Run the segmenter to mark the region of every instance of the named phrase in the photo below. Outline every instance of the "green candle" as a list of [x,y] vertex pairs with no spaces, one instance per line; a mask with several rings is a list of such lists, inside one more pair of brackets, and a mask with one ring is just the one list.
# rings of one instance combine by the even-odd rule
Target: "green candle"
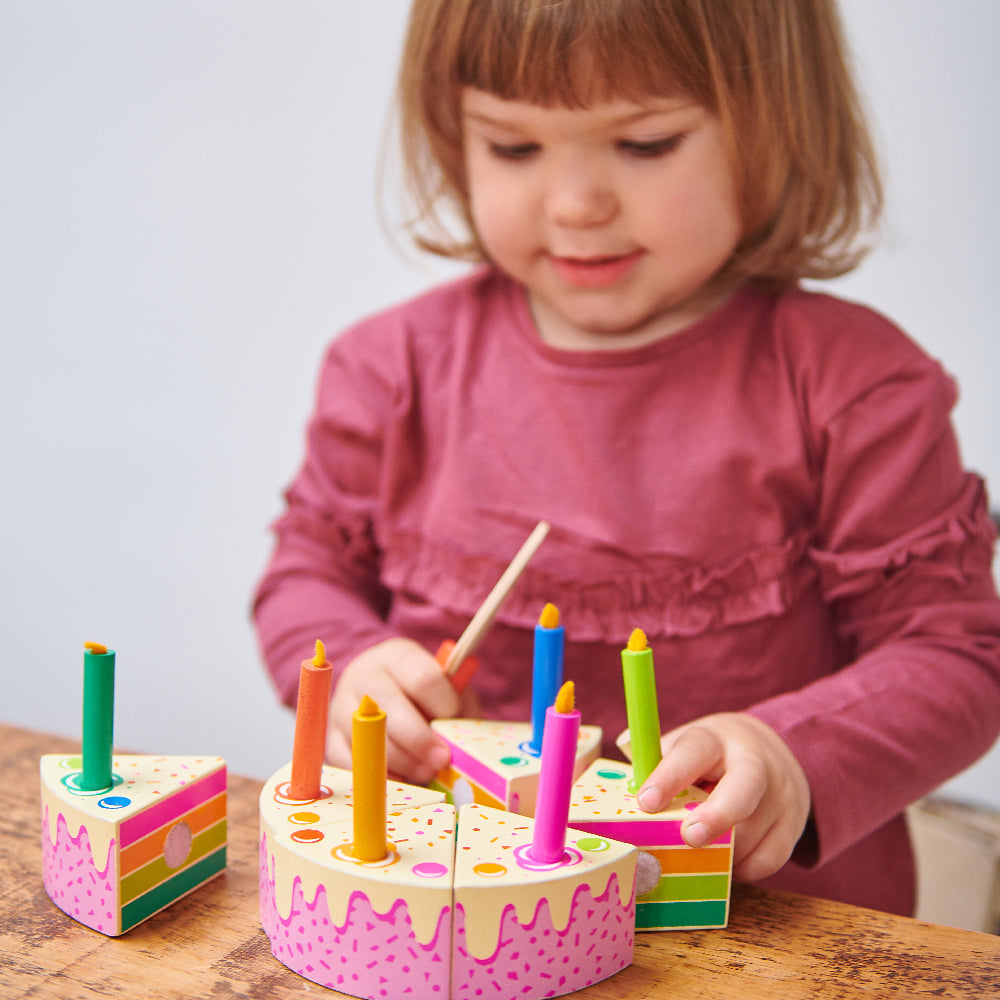
[[629,786],[630,791],[637,792],[661,760],[661,752],[657,696],[652,651],[648,647],[645,634],[638,628],[632,632],[626,648],[621,652],[622,659],[627,716],[631,742],[634,777]]
[[112,757],[115,657],[114,652],[97,643],[85,643],[84,666],[82,768],[79,786],[82,791],[99,791],[112,786]]

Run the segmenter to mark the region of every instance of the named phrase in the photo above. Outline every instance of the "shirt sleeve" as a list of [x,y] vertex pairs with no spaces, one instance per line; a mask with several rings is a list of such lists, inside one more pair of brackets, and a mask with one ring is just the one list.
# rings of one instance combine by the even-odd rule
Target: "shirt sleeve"
[[[263,658],[282,701],[294,706],[300,663],[321,638],[337,676],[354,654],[394,634],[385,621],[390,597],[379,581],[380,555],[374,527],[381,459],[386,447],[386,425],[394,404],[394,391],[387,376],[374,366],[360,361],[350,349],[351,331],[333,344],[326,356],[320,378],[315,409],[308,425],[304,463],[285,495],[286,510],[273,526],[276,539],[272,556],[254,597],[253,612]],[[370,357],[380,357],[377,352],[365,352]]]
[[963,470],[948,415],[956,396],[951,382],[934,362],[926,359],[902,366],[866,388],[824,418],[812,441],[817,469],[819,528],[811,555],[849,665],[803,689],[761,702],[750,711],[780,733],[806,772],[812,792],[812,819],[793,859],[809,868],[823,863],[902,812],[906,806],[975,761],[988,750],[1000,730],[1000,607],[990,569],[995,537],[982,481]]

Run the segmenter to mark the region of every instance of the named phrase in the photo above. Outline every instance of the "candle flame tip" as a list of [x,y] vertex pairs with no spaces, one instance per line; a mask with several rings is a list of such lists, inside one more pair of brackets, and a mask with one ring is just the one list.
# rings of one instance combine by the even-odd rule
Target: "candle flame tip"
[[553,629],[559,627],[560,617],[558,608],[550,602],[544,606],[539,619],[539,625],[545,628]]
[[568,714],[574,711],[575,705],[575,687],[573,681],[567,681],[561,687],[557,695],[554,706],[555,710],[561,714]]
[[95,655],[105,655],[108,651],[107,647],[102,644],[88,641],[84,643],[85,649],[89,652]]
[[632,652],[639,652],[644,650],[648,647],[647,638],[644,632],[640,628],[635,628],[629,638],[627,646],[628,650]]
[[326,661],[325,646],[321,640],[317,639],[315,645],[315,654],[313,660],[313,665],[317,667],[323,667]]
[[362,697],[362,699],[357,710],[358,717],[377,717],[382,714],[378,704],[367,694]]

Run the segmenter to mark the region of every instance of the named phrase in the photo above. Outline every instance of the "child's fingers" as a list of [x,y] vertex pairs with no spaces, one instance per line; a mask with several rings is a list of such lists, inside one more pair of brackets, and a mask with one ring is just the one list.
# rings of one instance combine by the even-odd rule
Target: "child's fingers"
[[725,746],[712,730],[703,726],[694,725],[680,732],[666,750],[660,762],[639,791],[637,798],[640,807],[646,812],[655,812],[661,809],[680,791],[697,781],[714,775],[722,763],[725,753]]
[[436,661],[428,654],[414,645],[411,651],[406,656],[392,659],[388,665],[388,673],[400,688],[427,719],[454,717],[461,704],[460,697]]
[[682,837],[691,847],[701,847],[719,837],[729,829],[743,822],[755,814],[768,788],[768,778],[766,768],[758,758],[746,756],[730,760],[726,770],[705,802],[692,811],[684,821],[681,828]]
[[770,825],[756,817],[740,825],[734,844],[734,856],[733,875],[740,881],[755,882],[772,874],[784,865],[794,849],[797,835],[784,816],[779,815]]

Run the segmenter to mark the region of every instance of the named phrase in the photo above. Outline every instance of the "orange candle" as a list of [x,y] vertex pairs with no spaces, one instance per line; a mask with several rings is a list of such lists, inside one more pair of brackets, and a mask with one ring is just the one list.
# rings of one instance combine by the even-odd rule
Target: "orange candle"
[[289,797],[295,800],[306,801],[318,798],[320,794],[322,771],[324,761],[327,725],[332,688],[332,667],[326,659],[323,643],[317,639],[314,659],[302,661],[296,712],[296,718]]
[[386,837],[386,788],[387,772],[386,749],[386,715],[372,699],[365,695],[352,718],[353,802],[354,857],[361,862],[376,862],[384,860],[389,852]]

